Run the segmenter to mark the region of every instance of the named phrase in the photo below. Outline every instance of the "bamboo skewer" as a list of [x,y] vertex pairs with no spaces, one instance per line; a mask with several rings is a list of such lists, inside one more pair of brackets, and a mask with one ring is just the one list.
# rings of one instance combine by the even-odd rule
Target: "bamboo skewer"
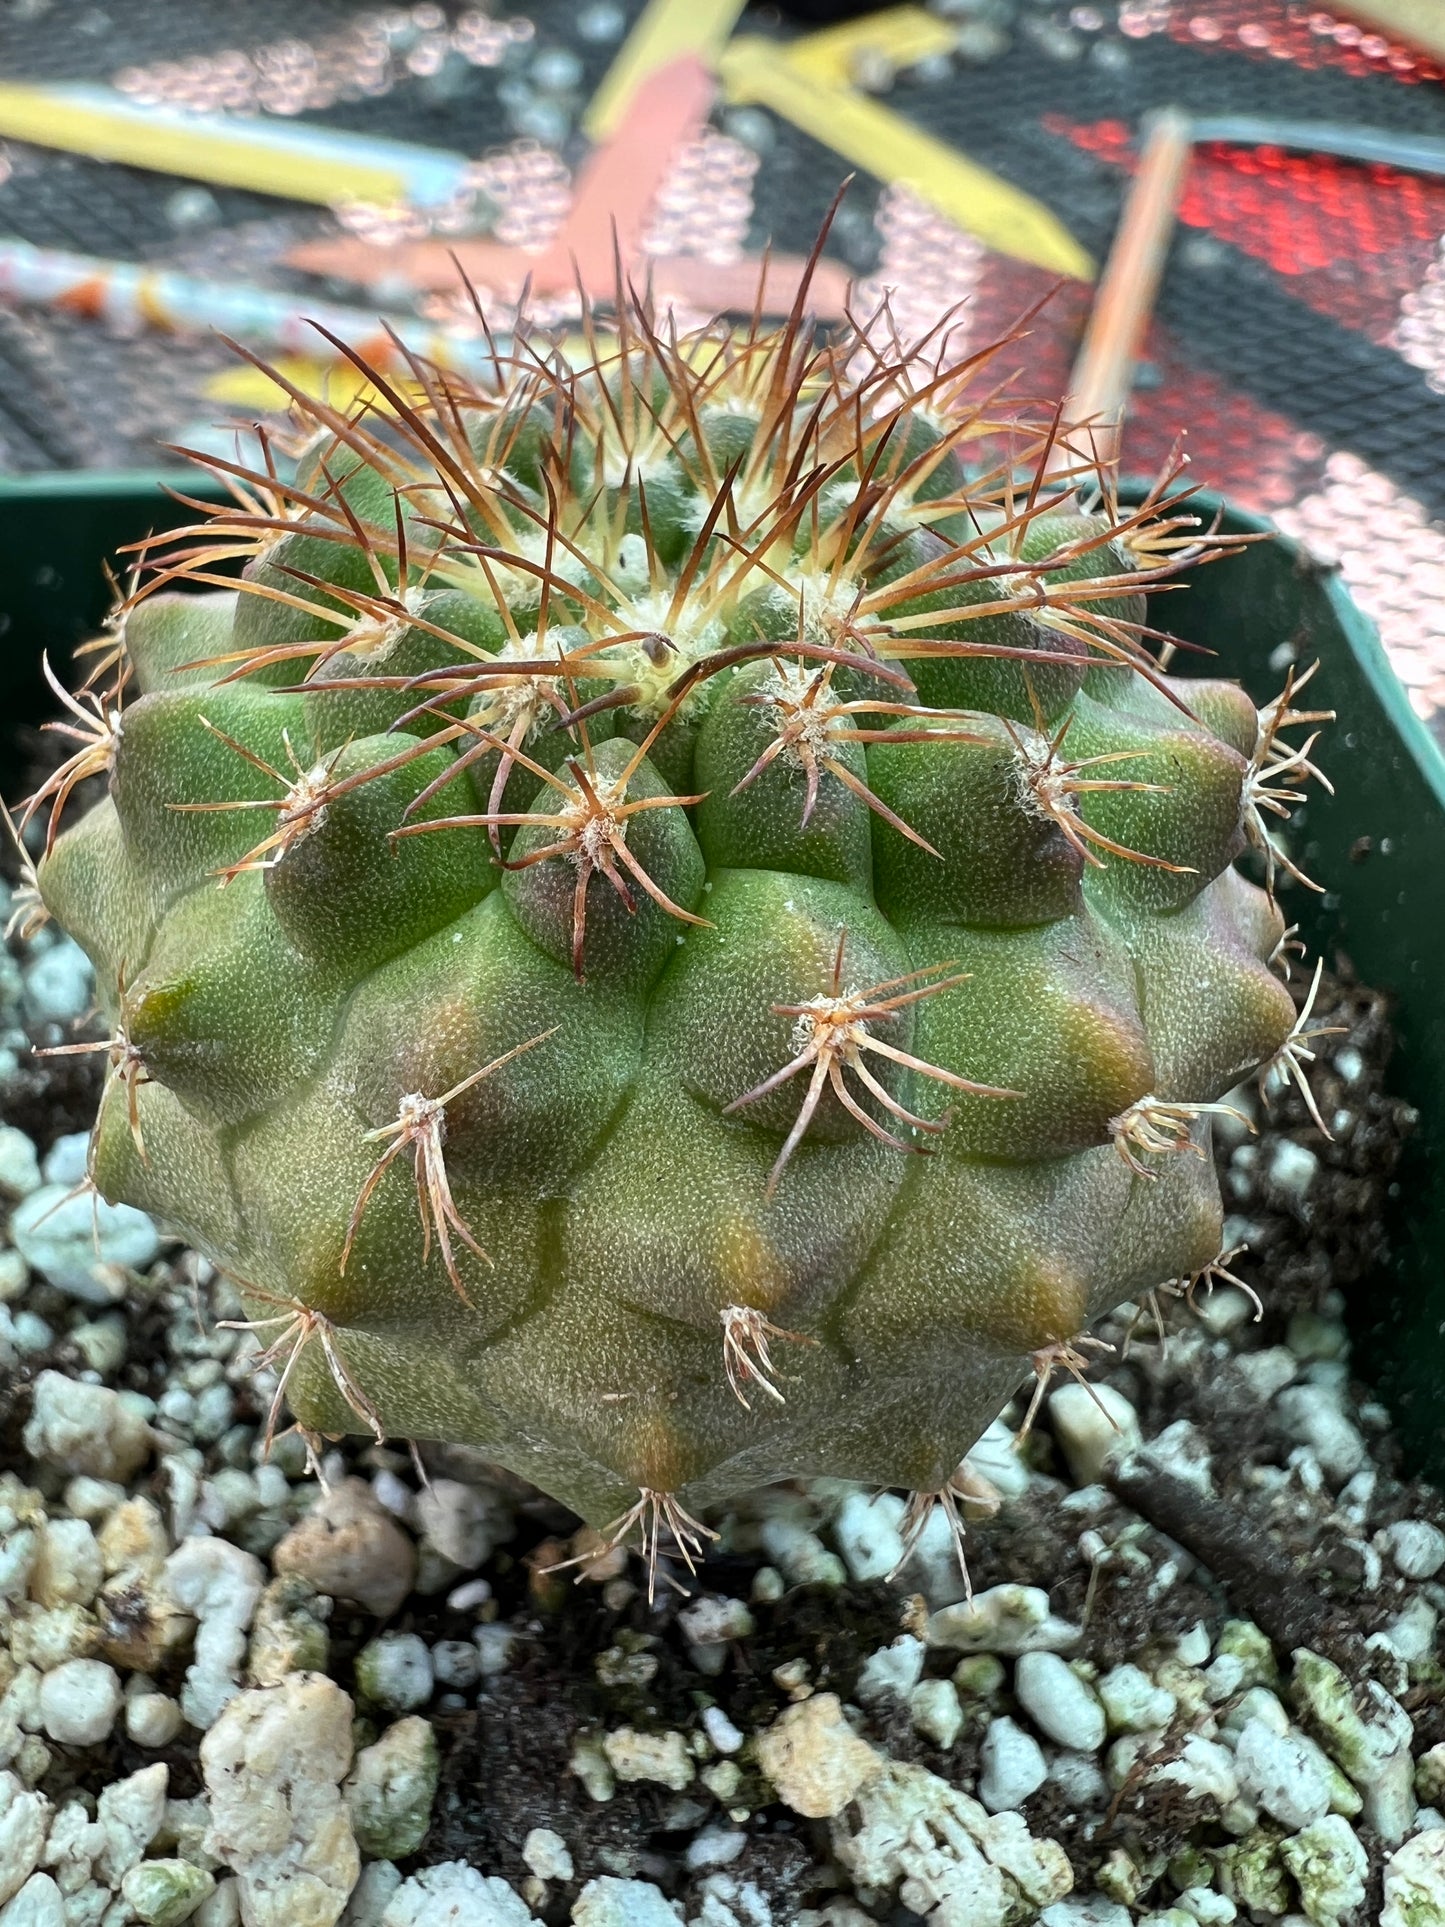
[[1151,125],[1135,179],[1126,197],[1118,229],[1104,269],[1074,369],[1064,413],[1067,422],[1083,425],[1091,444],[1086,448],[1060,448],[1052,466],[1066,469],[1080,454],[1105,466],[1118,460],[1124,420],[1135,369],[1155,303],[1191,153],[1191,121],[1179,110],[1170,108],[1157,115]]

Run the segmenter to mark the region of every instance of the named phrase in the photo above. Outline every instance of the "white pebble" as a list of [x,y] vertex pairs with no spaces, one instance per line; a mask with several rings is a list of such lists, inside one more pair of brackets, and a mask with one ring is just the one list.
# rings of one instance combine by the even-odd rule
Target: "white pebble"
[[969,1450],[967,1460],[969,1467],[984,1477],[1007,1500],[1021,1496],[1034,1478],[1026,1455],[1019,1448],[1016,1434],[1000,1419],[995,1419]]
[[1381,1636],[1401,1661],[1409,1665],[1422,1663],[1432,1658],[1436,1650],[1436,1636],[1439,1616],[1436,1609],[1421,1592],[1414,1596],[1400,1613],[1387,1624]]
[[181,1697],[182,1709],[189,1723],[204,1731],[212,1726],[222,1710],[239,1691],[239,1677],[246,1653],[246,1634],[266,1581],[266,1570],[255,1556],[222,1538],[210,1537],[186,1539],[165,1562],[165,1584],[175,1604],[198,1619],[193,1661],[187,1671]]
[[963,1724],[963,1708],[956,1688],[949,1679],[930,1678],[919,1682],[909,1696],[910,1719],[914,1728],[944,1750],[951,1748]]
[[14,1773],[0,1770],[0,1906],[10,1900],[21,1888],[37,1866],[49,1832],[52,1814],[51,1803],[41,1793],[27,1789]]
[[1005,1715],[993,1720],[985,1733],[980,1752],[982,1770],[978,1782],[978,1797],[990,1812],[1012,1811],[1020,1806],[1044,1783],[1048,1770],[1043,1751],[1034,1737]]
[[1005,1583],[975,1594],[972,1601],[948,1606],[930,1615],[925,1628],[925,1642],[931,1648],[1016,1655],[1032,1651],[1071,1651],[1081,1639],[1081,1629],[1053,1615],[1047,1593],[1039,1588]]
[[1132,1919],[1126,1907],[1096,1892],[1085,1896],[1073,1896],[1048,1906],[1039,1917],[1041,1927],[1132,1927]]
[[506,1671],[510,1665],[513,1651],[517,1643],[517,1634],[511,1626],[503,1623],[478,1624],[473,1630],[472,1639],[478,1651],[481,1674],[486,1679]]
[[1031,1651],[1020,1656],[1015,1670],[1014,1689],[1017,1699],[1037,1726],[1058,1744],[1076,1751],[1093,1752],[1103,1744],[1106,1731],[1105,1713],[1097,1695],[1056,1653]]
[[1213,1487],[1211,1447],[1207,1435],[1189,1420],[1180,1419],[1165,1427],[1141,1448],[1139,1458],[1152,1467],[1196,1488],[1203,1496],[1212,1496]]
[[0,1912],[0,1927],[67,1927],[63,1892],[48,1873],[35,1873]]
[[1378,1927],[1429,1927],[1432,1922],[1445,1921],[1445,1832],[1432,1830],[1416,1834],[1389,1857],[1384,1867],[1384,1906]]
[[183,1723],[181,1708],[175,1699],[160,1693],[139,1693],[127,1699],[125,1706],[125,1723],[127,1736],[134,1744],[148,1748],[157,1748],[169,1745],[177,1736]]
[[741,1856],[748,1843],[748,1835],[739,1827],[713,1825],[702,1829],[689,1843],[685,1856],[685,1864],[689,1871],[696,1872],[728,1865]]
[[515,1526],[511,1509],[494,1489],[439,1477],[415,1497],[416,1520],[426,1540],[449,1561],[463,1571],[473,1571],[487,1560],[495,1547],[515,1536]]
[[1268,1179],[1273,1189],[1298,1202],[1303,1200],[1319,1170],[1319,1160],[1313,1152],[1288,1137],[1280,1137],[1274,1141],[1268,1167]]
[[431,1649],[434,1676],[439,1686],[455,1690],[465,1691],[475,1687],[481,1676],[480,1654],[472,1641],[446,1640],[437,1642]]
[[331,1927],[339,1918],[360,1872],[360,1858],[339,1786],[353,1761],[352,1701],[323,1675],[297,1673],[273,1687],[243,1692],[229,1703],[201,1742],[200,1757],[209,1803],[204,1852],[225,1863],[241,1880],[242,1913],[249,1927]]
[[454,1861],[436,1864],[407,1879],[396,1891],[381,1916],[381,1927],[533,1927],[533,1913],[500,1876],[485,1877],[464,1862]]
[[1445,1533],[1431,1523],[1420,1520],[1404,1520],[1391,1525],[1384,1534],[1391,1559],[1399,1572],[1407,1579],[1422,1580],[1433,1577],[1445,1563]]
[[652,1781],[678,1793],[691,1784],[695,1776],[695,1767],[684,1736],[678,1731],[642,1732],[628,1726],[621,1726],[603,1735],[602,1747],[608,1761],[619,1780],[626,1782]]
[[891,1699],[906,1700],[921,1677],[925,1656],[923,1642],[905,1633],[885,1647],[871,1653],[860,1670],[853,1695],[858,1704],[869,1707],[880,1705]]
[[153,1222],[144,1212],[125,1204],[110,1204],[100,1197],[73,1194],[70,1186],[44,1185],[24,1198],[11,1215],[10,1239],[32,1268],[58,1289],[89,1304],[110,1305],[126,1292],[125,1270],[144,1270],[159,1254],[161,1239]]
[[744,1744],[745,1736],[718,1705],[710,1705],[702,1711],[702,1724],[705,1732],[714,1749],[721,1755],[728,1756],[739,1752]]
[[522,1845],[522,1857],[532,1873],[540,1880],[569,1880],[573,1877],[574,1867],[572,1856],[562,1836],[549,1828],[534,1828],[526,1836]]
[[85,1015],[94,997],[94,971],[83,950],[69,937],[61,937],[40,954],[23,973],[26,1010],[33,1022],[68,1024]]
[[355,1661],[356,1685],[362,1696],[376,1705],[398,1713],[410,1712],[428,1703],[434,1689],[434,1674],[431,1654],[425,1642],[416,1633],[384,1633],[362,1649]]
[[160,1827],[165,1814],[168,1785],[168,1767],[158,1763],[108,1785],[98,1798],[96,1821],[104,1836],[104,1845],[97,1864],[98,1871],[113,1887],[131,1867],[138,1863]]
[[[603,1875],[586,1883],[570,1915],[575,1927],[679,1927],[678,1917],[659,1889],[652,1883]],[[478,1927],[491,1927],[484,1920]]]
[[96,1746],[109,1737],[123,1700],[118,1675],[111,1666],[93,1659],[71,1659],[43,1674],[39,1690],[39,1709],[42,1726],[48,1737],[60,1744],[75,1746]]
[[1181,1909],[1202,1927],[1226,1927],[1237,1919],[1237,1909],[1234,1902],[1226,1896],[1209,1887],[1195,1886],[1180,1892],[1179,1901]]
[[70,1379],[58,1372],[44,1370],[35,1382],[31,1417],[24,1430],[24,1448],[33,1458],[51,1463],[64,1472],[123,1482],[138,1470],[152,1449],[151,1429],[126,1396],[103,1386]]
[[1102,1677],[1097,1689],[1112,1731],[1139,1732],[1150,1728],[1167,1726],[1177,1708],[1176,1696],[1166,1688],[1155,1684],[1141,1669],[1131,1664],[1124,1664],[1113,1669]]
[[11,1247],[0,1252],[0,1305],[7,1304],[20,1296],[29,1286],[30,1276],[29,1267],[22,1255]]
[[1299,1370],[1299,1362],[1285,1346],[1275,1346],[1237,1356],[1233,1362],[1234,1373],[1244,1382],[1248,1390],[1259,1403],[1267,1403],[1294,1380]]
[[0,1125],[0,1193],[13,1200],[19,1200],[40,1187],[42,1181],[39,1164],[34,1144],[24,1132],[12,1125]]
[[1050,1783],[1058,1788],[1062,1797],[1078,1810],[1106,1806],[1109,1793],[1108,1780],[1096,1756],[1062,1751],[1050,1762],[1048,1776]]
[[1077,1485],[1087,1486],[1099,1483],[1109,1462],[1125,1457],[1139,1445],[1141,1436],[1137,1412],[1129,1400],[1112,1386],[1072,1383],[1059,1387],[1048,1399],[1049,1422],[1064,1454],[1071,1475]]
[[491,1585],[485,1578],[475,1578],[462,1583],[447,1595],[446,1603],[448,1610],[459,1613],[472,1611],[487,1603],[492,1595]]
[[1182,1665],[1193,1668],[1202,1667],[1209,1661],[1212,1648],[1208,1627],[1201,1621],[1195,1624],[1174,1641],[1175,1655]]
[[1366,1458],[1365,1439],[1325,1389],[1315,1384],[1303,1384],[1282,1389],[1275,1402],[1275,1411],[1286,1434],[1305,1446],[1314,1454],[1327,1478],[1338,1485],[1358,1471]]
[[1291,1832],[1299,1831],[1327,1813],[1330,1806],[1330,1788],[1317,1756],[1290,1732],[1280,1736],[1258,1719],[1247,1722],[1236,1740],[1234,1765],[1241,1791]]
[[86,1177],[89,1155],[89,1132],[75,1132],[62,1135],[55,1140],[42,1161],[41,1170],[44,1183],[68,1188],[80,1183]]

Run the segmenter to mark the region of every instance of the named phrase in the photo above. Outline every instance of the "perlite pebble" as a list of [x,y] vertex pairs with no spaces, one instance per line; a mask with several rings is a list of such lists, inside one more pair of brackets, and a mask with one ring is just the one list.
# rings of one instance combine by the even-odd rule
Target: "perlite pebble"
[[421,1717],[412,1716],[395,1721],[375,1744],[360,1750],[344,1791],[355,1840],[368,1858],[398,1860],[418,1851],[428,1831],[440,1771],[439,1749],[430,1723]]
[[1278,1734],[1257,1718],[1244,1725],[1236,1740],[1234,1765],[1242,1792],[1293,1833],[1309,1826],[1329,1812],[1330,1786],[1312,1749],[1293,1733]]
[[183,1721],[182,1711],[176,1700],[164,1694],[148,1692],[133,1695],[125,1701],[125,1727],[127,1736],[134,1744],[147,1748],[157,1748],[169,1745],[179,1734]]
[[1338,1485],[1354,1475],[1365,1461],[1368,1452],[1361,1432],[1344,1414],[1337,1400],[1324,1388],[1315,1384],[1302,1384],[1282,1389],[1275,1402],[1275,1413],[1288,1436],[1309,1448],[1327,1477]]
[[741,1750],[745,1740],[745,1735],[718,1705],[710,1705],[704,1709],[701,1717],[703,1728],[709,1741],[718,1753],[726,1756],[734,1754]]
[[442,1640],[431,1647],[434,1676],[439,1686],[464,1692],[475,1686],[481,1676],[480,1654],[473,1642],[461,1640]]
[[678,1927],[680,1917],[656,1886],[648,1882],[605,1876],[587,1882],[572,1910],[571,1919],[575,1927]]
[[403,1882],[403,1874],[389,1861],[375,1861],[364,1866],[342,1917],[341,1927],[381,1927],[386,1908]]
[[981,1772],[978,1784],[978,1797],[990,1812],[1012,1811],[1020,1806],[1044,1783],[1048,1770],[1042,1750],[1032,1735],[1006,1716],[994,1719],[985,1733],[981,1748]]
[[819,1819],[839,1814],[883,1764],[882,1756],[854,1733],[844,1718],[841,1703],[834,1693],[819,1693],[787,1709],[771,1726],[755,1737],[756,1762],[784,1804],[805,1817]]
[[176,1927],[192,1918],[199,1906],[215,1890],[215,1879],[210,1872],[179,1859],[157,1859],[139,1865],[126,1874],[121,1884],[122,1895],[140,1921],[148,1927]]
[[538,1827],[531,1830],[522,1843],[522,1857],[531,1872],[540,1880],[571,1880],[575,1871],[572,1856],[562,1836],[551,1829]]
[[1111,1731],[1140,1732],[1150,1728],[1167,1726],[1177,1707],[1176,1695],[1153,1682],[1140,1668],[1132,1664],[1125,1664],[1112,1669],[1099,1680],[1097,1688]]
[[1363,1794],[1363,1817],[1392,1847],[1403,1839],[1414,1819],[1416,1804],[1413,1788],[1413,1727],[1409,1714],[1374,1680],[1365,1683],[1365,1714],[1358,1710],[1350,1681],[1333,1662],[1307,1649],[1295,1650],[1293,1688],[1295,1698],[1324,1741],[1325,1748]]
[[71,1746],[94,1746],[108,1739],[123,1700],[118,1675],[112,1667],[95,1659],[71,1659],[43,1674],[39,1690],[39,1715],[44,1732],[56,1743]]
[[470,1572],[483,1565],[497,1545],[513,1538],[516,1530],[511,1508],[493,1488],[438,1477],[415,1497],[416,1520],[428,1543],[460,1570]]
[[1407,1579],[1423,1580],[1433,1577],[1445,1563],[1445,1533],[1431,1523],[1420,1520],[1404,1520],[1391,1525],[1383,1535],[1391,1558],[1397,1570]]
[[1085,1896],[1071,1896],[1046,1908],[1040,1916],[1040,1927],[1132,1927],[1132,1918],[1127,1908],[1101,1894],[1095,1893]]
[[26,1451],[36,1460],[49,1463],[64,1472],[124,1482],[136,1472],[152,1450],[152,1431],[127,1397],[107,1387],[70,1379],[58,1372],[44,1370],[35,1381],[31,1416],[22,1436]]
[[23,1885],[38,1865],[49,1831],[52,1814],[51,1803],[44,1795],[26,1788],[14,1773],[0,1770],[0,1905],[4,1905]]
[[0,1927],[67,1927],[63,1892],[48,1873],[35,1873],[0,1913]]
[[383,1634],[363,1648],[355,1660],[356,1689],[367,1701],[386,1710],[400,1713],[413,1711],[429,1702],[434,1689],[434,1675],[430,1650],[417,1634],[388,1632]]
[[1280,1842],[1279,1855],[1295,1880],[1305,1912],[1320,1927],[1330,1927],[1343,1916],[1352,1914],[1364,1902],[1369,1865],[1365,1851],[1348,1822],[1340,1816],[1329,1814]]
[[1128,1399],[1110,1385],[1069,1383],[1054,1391],[1048,1401],[1049,1422],[1077,1486],[1098,1484],[1110,1462],[1128,1456],[1139,1445],[1141,1436],[1138,1414]]
[[239,1675],[246,1656],[246,1633],[265,1583],[265,1569],[255,1556],[219,1537],[188,1538],[168,1558],[164,1567],[166,1588],[177,1606],[197,1619],[193,1661],[186,1673],[180,1701],[187,1721],[204,1732],[239,1689]]
[[905,1633],[888,1646],[871,1653],[860,1670],[852,1695],[859,1705],[869,1707],[881,1705],[890,1700],[905,1700],[920,1680],[926,1654],[922,1641]]
[[1445,1918],[1445,1831],[1420,1832],[1393,1853],[1384,1867],[1384,1905],[1378,1927],[1434,1927]]
[[676,1791],[681,1791],[693,1782],[696,1767],[681,1732],[643,1733],[624,1725],[604,1735],[602,1745],[607,1759],[619,1781],[653,1781]]
[[1417,1665],[1432,1658],[1436,1650],[1436,1636],[1439,1614],[1422,1592],[1410,1599],[1402,1611],[1388,1622],[1379,1637],[1392,1649],[1399,1659],[1409,1665]]
[[1024,1652],[1015,1668],[1014,1691],[1022,1707],[1043,1733],[1060,1745],[1075,1751],[1093,1752],[1103,1744],[1106,1731],[1105,1711],[1096,1694],[1055,1652]]
[[46,1185],[56,1185],[68,1188],[82,1182],[87,1172],[89,1152],[89,1132],[75,1132],[64,1134],[55,1139],[41,1163],[42,1179]]
[[298,1572],[324,1594],[355,1603],[381,1619],[396,1611],[411,1592],[416,1573],[416,1553],[412,1541],[377,1501],[368,1486],[360,1479],[347,1478],[326,1492],[275,1548],[271,1558],[275,1572]]
[[96,1195],[71,1195],[69,1186],[44,1185],[27,1195],[11,1214],[10,1237],[29,1265],[56,1288],[85,1302],[102,1305],[114,1304],[125,1292],[124,1269],[143,1270],[156,1259],[162,1242],[153,1221],[143,1212],[127,1204],[111,1204]]
[[[485,1877],[464,1862],[450,1861],[431,1866],[404,1882],[393,1895],[381,1916],[381,1927],[533,1927],[534,1915],[508,1884],[499,1877]],[[675,1918],[667,1927],[676,1927]]]
[[1203,1927],[1225,1927],[1237,1919],[1238,1911],[1233,1901],[1209,1887],[1193,1886],[1184,1890],[1179,1897],[1180,1910]]
[[1082,1638],[1082,1629],[1053,1615],[1047,1593],[1043,1589],[1008,1583],[975,1594],[972,1601],[948,1606],[930,1615],[923,1634],[928,1647],[959,1651],[1017,1655],[1035,1651],[1072,1651]]
[[963,1724],[963,1708],[956,1688],[950,1680],[933,1678],[920,1681],[908,1696],[909,1714],[914,1729],[943,1749],[951,1748]]
[[24,995],[27,1014],[33,1022],[68,1024],[85,1015],[93,1000],[95,983],[92,965],[80,946],[68,937],[60,937],[36,957],[24,971]]
[[105,1841],[96,1864],[97,1873],[113,1886],[140,1860],[161,1826],[166,1809],[169,1774],[166,1765],[158,1763],[112,1783],[98,1796],[96,1820]]
[[0,1305],[4,1305],[17,1298],[28,1288],[30,1277],[29,1268],[21,1253],[11,1248],[0,1251]]
[[689,1871],[697,1872],[729,1865],[741,1855],[748,1845],[749,1835],[739,1827],[714,1825],[705,1827],[690,1840],[683,1862]]
[[204,1837],[205,1850],[239,1876],[246,1927],[334,1927],[359,1874],[360,1858],[339,1788],[351,1763],[353,1706],[345,1692],[321,1675],[296,1674],[274,1687],[243,1692],[229,1703],[201,1742],[200,1758],[209,1801],[210,1826]]
[[0,1193],[11,1200],[19,1200],[40,1187],[42,1181],[36,1149],[30,1138],[18,1127],[0,1124]]

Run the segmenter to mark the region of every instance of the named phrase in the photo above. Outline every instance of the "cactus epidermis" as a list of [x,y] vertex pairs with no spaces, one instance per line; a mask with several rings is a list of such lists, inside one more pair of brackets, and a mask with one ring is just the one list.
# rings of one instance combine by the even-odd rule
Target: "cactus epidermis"
[[80,748],[36,800],[59,807],[80,775],[109,772],[109,795],[55,840],[39,871],[44,902],[94,957],[114,1031],[91,1168],[99,1190],[151,1210],[231,1274],[305,1427],[469,1442],[599,1522],[674,1526],[729,1491],[788,1475],[834,1475],[946,1496],[968,1445],[1037,1362],[1067,1361],[1089,1321],[1131,1295],[1200,1274],[1220,1254],[1221,1207],[1208,1150],[1209,1112],[1245,1074],[1290,1052],[1295,1007],[1272,966],[1283,920],[1234,860],[1266,835],[1312,769],[1292,688],[1262,718],[1235,684],[1170,678],[1150,651],[1143,591],[1226,547],[1162,490],[1137,511],[1025,410],[968,400],[990,357],[940,370],[895,349],[887,325],[821,345],[803,321],[664,338],[627,303],[582,368],[525,339],[481,390],[420,366],[353,417],[297,400],[311,433],[290,479],[223,463],[236,497],[144,569],[70,718]]

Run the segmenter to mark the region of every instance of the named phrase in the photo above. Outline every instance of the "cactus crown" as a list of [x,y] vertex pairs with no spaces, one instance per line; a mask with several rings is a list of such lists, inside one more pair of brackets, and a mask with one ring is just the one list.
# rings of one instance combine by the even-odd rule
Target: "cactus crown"
[[[1235,684],[1171,679],[1153,651],[1143,592],[1225,549],[1166,481],[1133,509],[1062,428],[995,391],[1002,343],[956,367],[898,349],[884,317],[822,344],[805,318],[667,334],[629,297],[577,358],[523,331],[479,387],[418,361],[350,415],[298,394],[295,472],[217,460],[234,500],[151,552],[102,648],[105,673],[71,710],[79,748],[30,806],[53,808],[40,892],[96,961],[115,1031],[92,1163],[97,1186],[153,1210],[241,1281],[265,1360],[307,1428],[467,1440],[600,1521],[697,1534],[687,1508],[774,1477],[816,1472],[905,1487],[952,1507],[962,1454],[1030,1365],[1069,1358],[1087,1320],[1134,1293],[1201,1273],[1221,1248],[1207,1115],[1240,1077],[1287,1047],[1295,1010],[1270,966],[1283,932],[1272,898],[1231,867],[1250,840],[1294,874],[1266,828],[1313,770],[1292,686],[1262,719]],[[110,795],[56,840],[53,820],[76,780],[104,771]]]

